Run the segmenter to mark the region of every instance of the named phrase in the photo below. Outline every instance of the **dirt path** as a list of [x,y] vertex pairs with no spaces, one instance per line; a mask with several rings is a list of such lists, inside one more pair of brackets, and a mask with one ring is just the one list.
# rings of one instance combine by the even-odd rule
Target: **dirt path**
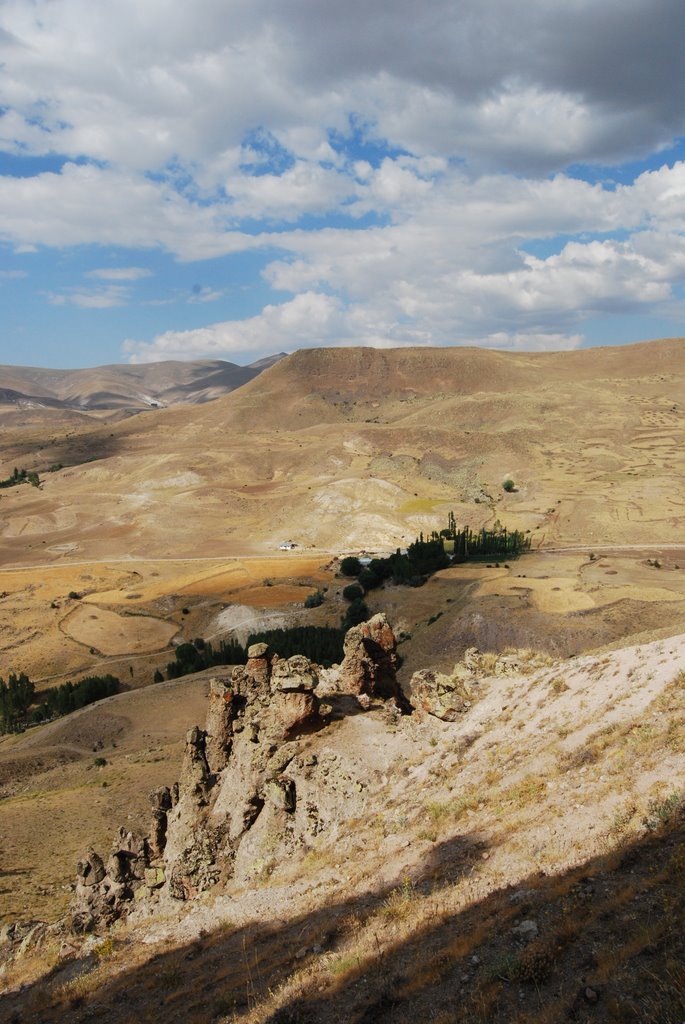
[[676,552],[685,551],[685,544],[663,543],[655,542],[651,544],[621,545],[593,545],[593,544],[559,547],[542,547],[534,549],[534,553],[542,555],[549,554],[586,552],[609,554],[620,554],[624,552],[643,552],[646,556],[655,551],[662,552],[671,551]]
[[342,557],[347,553],[336,550],[315,548],[284,554],[277,552],[265,552],[261,554],[229,555],[174,557],[168,556],[158,557],[140,556],[132,554],[123,558],[119,557],[70,561],[55,560],[51,562],[16,565],[5,565],[0,567],[1,572],[28,571],[38,569],[67,568],[100,565],[113,565],[118,564],[129,565],[137,563],[162,563],[229,562],[252,560],[295,560],[302,557],[313,558],[321,555]]

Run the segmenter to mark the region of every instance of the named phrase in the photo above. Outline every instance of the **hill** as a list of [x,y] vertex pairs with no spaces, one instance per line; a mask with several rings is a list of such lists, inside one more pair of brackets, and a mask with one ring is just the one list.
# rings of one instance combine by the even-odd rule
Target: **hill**
[[[262,708],[256,730],[247,705],[245,727],[228,734],[223,759],[208,777],[198,732],[188,733],[177,802],[167,815],[166,849],[138,885],[128,920],[84,939],[40,926],[19,952],[23,931],[11,937],[7,992],[0,1002],[8,1018],[51,1022],[97,1019],[115,1024],[163,1013],[170,1022],[405,1024],[418,1020],[488,1024],[615,1020],[677,1024],[685,1007],[683,968],[683,720],[685,637],[557,663],[524,651],[498,658],[471,653],[440,686],[456,688],[461,710],[448,722],[421,711],[405,717],[376,697],[361,706],[333,676],[319,682],[332,710],[316,730],[275,742]],[[81,786],[81,805],[108,803],[113,833],[136,769],[126,766],[134,695],[122,695],[85,710],[71,726],[45,727],[43,743],[103,741],[108,764],[99,771],[115,792]],[[37,816],[36,802],[45,801],[40,777],[25,789],[24,814]],[[15,744],[14,759],[46,753],[39,735]],[[179,683],[159,692],[157,708],[182,695]],[[85,815],[74,827],[86,844],[94,832]],[[197,888],[170,889],[179,869]],[[207,757],[219,755],[208,716]],[[158,724],[145,749],[152,755],[163,732]],[[123,750],[111,750],[113,727],[118,725]],[[230,714],[241,724],[241,703]]]
[[[287,536],[301,546],[335,550],[364,547],[393,548],[434,527],[453,508],[458,522],[477,527],[499,518],[534,535],[534,545],[665,544],[682,540],[683,512],[680,483],[685,469],[685,342],[672,340],[623,347],[550,354],[520,354],[467,349],[407,350],[336,349],[303,351],[285,358],[231,394],[203,405],[157,410],[116,423],[71,426],[65,431],[5,430],[0,454],[6,474],[16,464],[39,470],[59,462],[66,468],[44,477],[41,489],[15,488],[2,495],[4,521],[0,550],[6,561],[55,559],[66,548],[84,558],[175,552],[180,555],[243,554],[273,550]],[[505,477],[515,481],[511,494],[501,489]]]
[[63,410],[95,414],[124,410],[129,412],[152,408],[160,408],[181,403],[197,404],[213,400],[234,390],[252,379],[282,356],[274,356],[243,367],[223,360],[169,361],[136,365],[109,365],[92,368],[65,370],[0,365],[0,411],[6,418],[8,412]]
[[[559,1020],[680,1024],[685,1018],[683,863],[685,635],[684,451],[685,342],[678,340],[547,355],[469,349],[321,350],[294,353],[216,401],[110,416],[60,408],[2,431],[0,478],[19,465],[40,478],[0,489],[0,651],[7,670],[28,670],[41,688],[87,671],[115,671],[131,689],[51,724],[0,739],[0,834],[3,838],[0,1014],[14,1020],[125,1022],[134,1019],[256,1024],[415,1024],[547,1024]],[[473,529],[499,520],[531,534],[533,551],[508,565],[466,563],[439,571],[419,589],[388,584],[366,595],[372,611],[386,613],[400,641],[399,681],[415,712],[371,689],[358,700],[345,668],[320,671],[316,699],[306,658],[287,663],[254,651],[246,670],[217,670],[205,735],[189,728],[205,720],[208,675],[150,685],[153,670],[172,660],[175,643],[294,623],[338,625],[347,604],[335,552],[392,549],[445,524],[448,510]],[[80,922],[101,932],[83,937],[26,919],[54,920],[71,903],[74,862],[80,855]],[[127,832],[150,829],[149,791],[154,787],[154,817],[147,848]],[[135,893],[128,918],[105,930],[107,920]],[[363,645],[358,637],[352,664],[365,676]],[[303,599],[316,589],[324,602],[308,610]],[[105,856],[101,874],[90,844]],[[276,550],[288,538],[296,551]]]

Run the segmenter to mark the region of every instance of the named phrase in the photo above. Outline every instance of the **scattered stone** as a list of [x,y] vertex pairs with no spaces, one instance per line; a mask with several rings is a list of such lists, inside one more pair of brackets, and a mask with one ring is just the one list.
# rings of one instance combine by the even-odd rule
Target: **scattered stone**
[[535,938],[538,934],[538,926],[536,922],[532,920],[525,920],[518,925],[512,928],[512,933],[522,939],[527,940]]
[[64,960],[71,959],[77,955],[79,951],[78,947],[75,943],[64,939],[60,945],[58,955],[60,960]]
[[270,800],[277,807],[291,813],[296,809],[296,793],[295,784],[293,780],[286,778],[278,778],[270,781],[267,785],[266,790]]
[[471,690],[464,681],[454,676],[447,676],[429,669],[423,669],[414,673],[410,682],[410,700],[415,708],[447,722],[454,722],[471,707]]

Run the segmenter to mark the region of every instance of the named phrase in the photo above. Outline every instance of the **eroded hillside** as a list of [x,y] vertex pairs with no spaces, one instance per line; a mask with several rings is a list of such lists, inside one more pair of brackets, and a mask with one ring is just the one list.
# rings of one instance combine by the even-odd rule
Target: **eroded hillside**
[[[73,430],[71,437],[37,431],[4,437],[2,459],[8,474],[16,463],[40,469],[61,462],[65,468],[42,476],[41,488],[13,487],[0,495],[3,522],[1,548],[4,561],[50,562],[66,555],[86,559],[146,554],[209,555],[265,552],[289,537],[302,547],[337,551],[358,547],[391,548],[405,543],[453,509],[458,521],[474,527],[499,519],[533,533],[534,545],[667,544],[682,540],[683,505],[679,482],[684,470],[685,344],[675,341],[553,354],[514,354],[471,349],[313,350],[288,356],[231,395],[200,407],[157,410],[122,422]],[[505,477],[515,481],[511,494],[501,488]]]
[[[323,697],[339,710],[282,757],[292,740],[274,748],[283,763],[264,824],[234,862],[241,870],[177,897],[146,895],[125,923],[88,940],[74,961],[79,942],[63,945],[61,966],[57,939],[46,938],[35,957],[21,957],[6,973],[5,1009],[17,1019],[130,1021],[161,1012],[171,1021],[317,1022],[508,1021],[681,1020],[685,996],[682,971],[683,897],[681,884],[683,840],[685,638],[680,637],[560,664],[525,651],[498,658],[473,652],[449,677],[435,678],[413,715],[401,716],[376,696],[353,707],[334,696],[341,683],[329,677]],[[218,764],[218,799],[209,798],[208,812],[234,820],[247,794],[234,786],[249,765],[238,751],[252,742],[240,732],[225,768]],[[199,798],[195,735],[191,737],[178,809]],[[426,694],[451,691],[455,694],[446,722],[427,712]],[[175,838],[161,877],[188,858]],[[321,774],[319,800],[311,782]]]

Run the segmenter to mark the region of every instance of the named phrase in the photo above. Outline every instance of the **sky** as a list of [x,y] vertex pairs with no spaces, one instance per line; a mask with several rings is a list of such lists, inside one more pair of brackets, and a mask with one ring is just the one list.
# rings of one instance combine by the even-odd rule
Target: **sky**
[[57,367],[207,358],[247,363],[271,353],[318,346],[478,345],[511,350],[557,350],[685,335],[685,3],[675,0],[270,0],[0,0],[0,363]]

